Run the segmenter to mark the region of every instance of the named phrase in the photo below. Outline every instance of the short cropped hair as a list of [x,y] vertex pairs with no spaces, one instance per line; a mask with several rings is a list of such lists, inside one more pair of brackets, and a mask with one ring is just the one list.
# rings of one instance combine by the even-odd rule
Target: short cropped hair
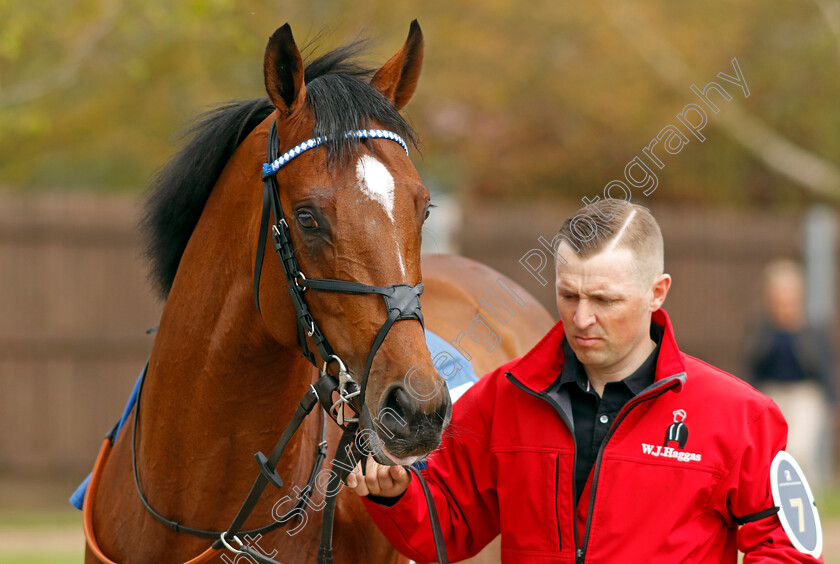
[[664,272],[664,243],[660,227],[648,208],[622,200],[602,199],[581,209],[572,217],[565,221],[555,239],[556,259],[562,259],[562,252],[559,246],[563,239],[578,257],[585,258],[599,254],[604,251],[622,248],[631,250],[635,258],[634,264],[638,273],[643,275],[644,279],[652,279]]

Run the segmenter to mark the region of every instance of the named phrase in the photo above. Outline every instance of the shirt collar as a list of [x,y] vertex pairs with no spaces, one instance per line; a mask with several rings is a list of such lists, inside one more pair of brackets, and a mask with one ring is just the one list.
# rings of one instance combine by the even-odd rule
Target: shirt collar
[[[665,328],[652,321],[650,329],[650,337],[656,344],[654,349],[640,366],[631,374],[620,381],[635,397],[654,382],[658,356],[664,333]],[[582,389],[588,391],[590,384],[583,365],[577,358],[565,337],[562,343],[562,348],[565,360],[559,379],[560,386],[576,383]]]
[[[510,376],[535,393],[541,393],[556,383],[564,365],[562,342],[565,337],[565,333],[562,321],[557,321],[544,337],[528,352],[504,365],[502,369],[509,372]],[[679,350],[673,332],[673,327],[665,310],[661,308],[652,313],[652,322],[664,328],[664,332],[656,364],[655,382],[673,376],[686,372],[683,355]]]

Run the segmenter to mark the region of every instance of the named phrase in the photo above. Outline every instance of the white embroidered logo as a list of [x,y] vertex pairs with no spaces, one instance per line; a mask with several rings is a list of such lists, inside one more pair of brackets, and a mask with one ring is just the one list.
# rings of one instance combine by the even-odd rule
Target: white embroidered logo
[[[687,452],[683,451],[688,440],[689,431],[685,421],[687,417],[687,413],[682,409],[673,411],[674,422],[667,429],[664,442],[662,446],[642,443],[642,453],[656,457],[674,458],[680,461],[701,461],[701,455],[697,453]],[[669,445],[672,443],[677,443],[677,449]]]

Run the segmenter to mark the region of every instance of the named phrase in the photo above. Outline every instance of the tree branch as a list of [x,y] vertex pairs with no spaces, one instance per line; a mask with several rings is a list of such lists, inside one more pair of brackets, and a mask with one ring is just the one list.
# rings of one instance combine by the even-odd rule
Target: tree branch
[[840,58],[840,3],[836,0],[814,0],[820,9],[829,28],[835,37],[838,58]]
[[[740,105],[731,104],[721,111],[712,122],[768,167],[814,194],[834,200],[840,200],[840,167],[814,153],[795,144],[777,132],[760,119],[744,111]],[[625,38],[639,53],[661,80],[678,92],[685,92],[696,76],[674,46],[661,36],[650,29],[650,25],[629,1],[600,0],[602,8]],[[826,3],[830,0],[815,0]]]

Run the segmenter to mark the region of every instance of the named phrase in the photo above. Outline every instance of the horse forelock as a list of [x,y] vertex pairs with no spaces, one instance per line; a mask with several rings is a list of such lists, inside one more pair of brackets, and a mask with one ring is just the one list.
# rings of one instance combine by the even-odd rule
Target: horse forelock
[[[168,296],[182,256],[211,192],[228,161],[238,146],[274,109],[267,97],[253,100],[228,102],[197,116],[182,135],[191,139],[154,178],[145,204],[141,227],[146,239],[145,255],[150,265],[150,280],[163,300]],[[314,123],[313,136],[324,136],[331,140],[325,144],[329,165],[349,166],[361,140],[344,137],[344,131],[366,128],[374,123],[397,133],[408,143],[416,146],[416,133],[394,106],[369,82],[374,70],[358,63],[356,59],[365,46],[365,41],[356,41],[306,62],[305,72],[308,106],[312,111]]]
[[326,74],[311,81],[307,86],[307,99],[314,118],[314,136],[327,137],[327,158],[330,164],[348,165],[350,157],[355,154],[359,143],[363,142],[356,138],[345,136],[345,132],[360,129],[366,129],[376,122],[376,127],[388,129],[398,134],[409,144],[416,145],[416,135],[413,129],[394,106],[374,87],[366,80],[357,76],[341,74]]

